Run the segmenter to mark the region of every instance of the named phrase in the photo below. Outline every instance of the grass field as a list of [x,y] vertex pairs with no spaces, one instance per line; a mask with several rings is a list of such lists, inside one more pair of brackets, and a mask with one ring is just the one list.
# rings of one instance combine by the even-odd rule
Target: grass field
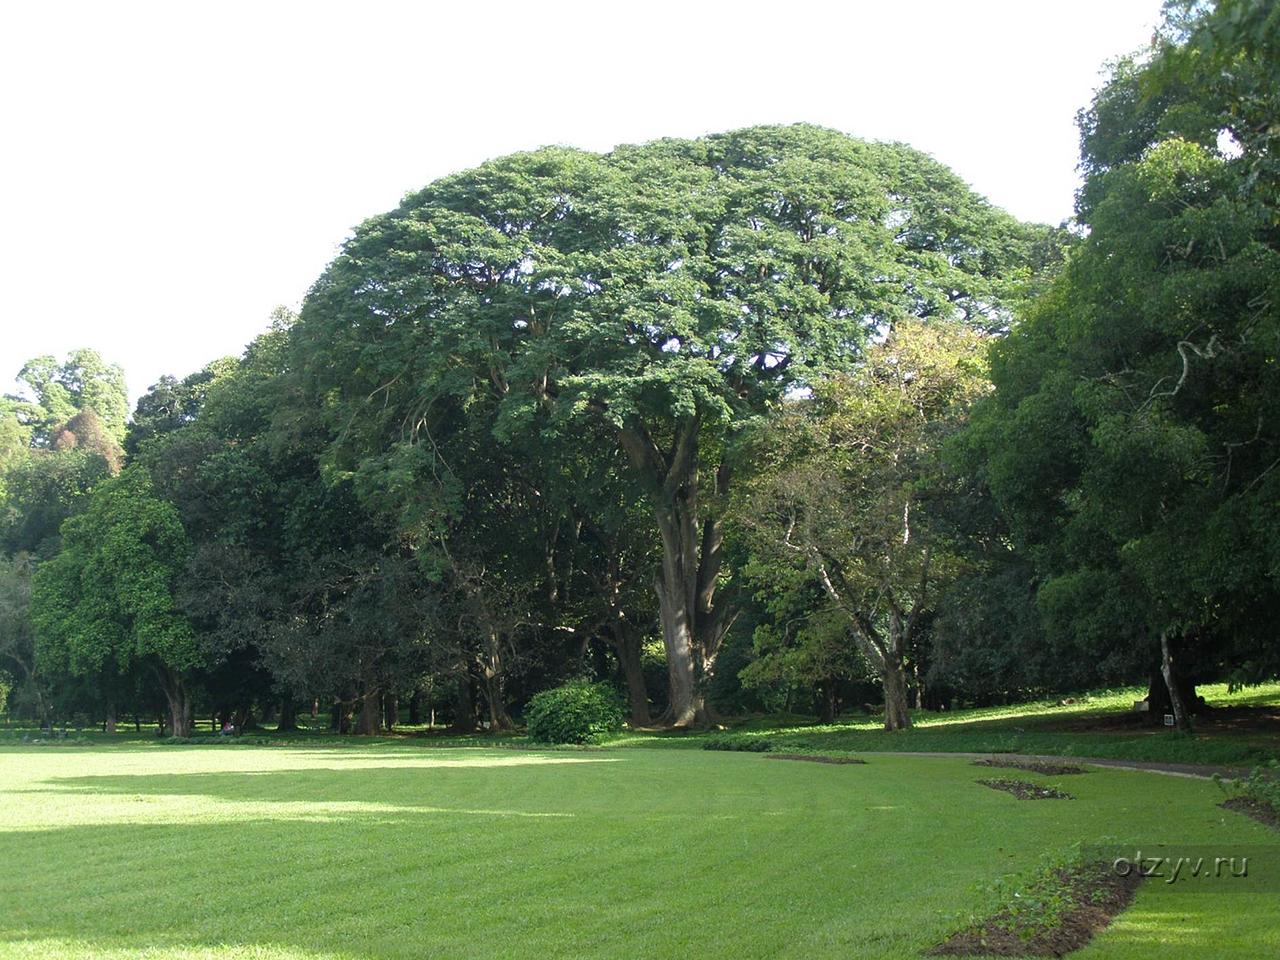
[[[1231,691],[1225,684],[1204,685],[1198,691],[1213,709],[1202,717],[1189,737],[1146,724],[1131,705],[1146,692],[1138,687],[1081,694],[1065,706],[1057,699],[1044,702],[940,712],[914,711],[912,730],[887,733],[877,717],[852,716],[824,726],[799,718],[792,722],[771,718],[735,725],[737,732],[770,740],[777,749],[829,753],[877,751],[1015,753],[1247,766],[1280,757],[1280,682]],[[705,734],[628,734],[619,737],[617,744],[667,748],[701,746]]]
[[[572,752],[429,748],[411,743],[224,748],[123,742],[114,745],[0,746],[0,958],[218,957],[303,960],[515,957],[914,958],[954,928],[1008,900],[1012,879],[1033,877],[1079,842],[1186,843],[1274,849],[1280,836],[1244,816],[1220,809],[1221,792],[1212,782],[1104,769],[1073,777],[1020,776],[1070,791],[1076,800],[1025,802],[974,783],[986,772],[962,760],[868,755],[866,766],[771,761],[760,755],[635,748]],[[1080,958],[1148,958],[1161,946],[1208,958],[1280,957],[1277,892],[1181,892],[1149,880],[1129,909]]]

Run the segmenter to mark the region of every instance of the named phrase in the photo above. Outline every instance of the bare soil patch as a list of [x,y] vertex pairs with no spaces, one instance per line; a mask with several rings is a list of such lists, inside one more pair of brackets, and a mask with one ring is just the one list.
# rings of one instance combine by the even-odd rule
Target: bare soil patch
[[1059,799],[1076,799],[1071,795],[1055,789],[1020,780],[997,778],[995,779],[981,779],[976,782],[994,789],[1010,793],[1022,800]]
[[1048,761],[990,758],[972,761],[976,766],[1018,769],[1046,775],[1066,775],[1083,774],[1088,772],[1085,768],[1072,764],[1048,762]]
[[1083,947],[1129,905],[1142,878],[1135,873],[1122,877],[1106,863],[1095,863],[1056,873],[1049,885],[1054,896],[1031,899],[1042,906],[1010,908],[951,936],[927,953],[933,956],[1061,957]]
[[765,759],[778,760],[788,760],[803,761],[832,764],[863,764],[867,762],[861,758],[788,753],[769,753],[765,755]]
[[1268,804],[1245,797],[1233,797],[1219,805],[1223,808],[1237,812],[1256,820],[1273,829],[1280,831],[1280,815]]

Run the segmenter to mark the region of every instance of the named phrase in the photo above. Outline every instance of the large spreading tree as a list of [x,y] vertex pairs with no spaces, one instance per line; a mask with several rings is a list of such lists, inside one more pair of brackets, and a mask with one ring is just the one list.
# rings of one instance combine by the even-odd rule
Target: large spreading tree
[[849,366],[870,334],[907,317],[1001,328],[1031,241],[1030,232],[977,197],[950,171],[904,145],[869,143],[810,126],[755,128],[693,141],[666,140],[600,155],[558,148],[506,157],[434,183],[390,213],[367,221],[312,290],[295,333],[298,363],[360,469],[397,471],[407,496],[441,469],[433,456],[406,459],[404,448],[431,448],[431,412],[452,404],[492,418],[494,443],[521,443],[535,433],[551,444],[605,443],[647,502],[662,553],[654,584],[669,668],[672,722],[683,727],[704,716],[702,687],[733,614],[719,596],[723,559],[722,504],[734,473],[733,447],[740,428],[794,392]]

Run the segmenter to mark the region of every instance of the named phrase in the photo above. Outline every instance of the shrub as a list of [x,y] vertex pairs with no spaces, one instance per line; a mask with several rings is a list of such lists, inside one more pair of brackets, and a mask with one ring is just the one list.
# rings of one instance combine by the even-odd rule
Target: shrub
[[1219,775],[1215,775],[1214,779],[1230,798],[1240,798],[1269,809],[1275,816],[1280,816],[1280,761],[1273,760],[1255,768],[1247,778],[1232,780],[1225,780]]
[[766,738],[741,734],[732,734],[708,737],[703,744],[703,749],[710,750],[716,750],[750,752],[768,752],[772,750],[772,742]]
[[539,693],[532,698],[524,712],[528,735],[533,740],[546,743],[594,743],[609,733],[621,730],[624,718],[623,708],[615,692],[606,684],[575,681]]

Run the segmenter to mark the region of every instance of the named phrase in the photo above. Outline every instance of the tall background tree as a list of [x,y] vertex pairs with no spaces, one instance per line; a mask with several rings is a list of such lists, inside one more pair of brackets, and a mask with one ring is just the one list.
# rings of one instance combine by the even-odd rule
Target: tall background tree
[[192,706],[189,685],[191,671],[210,664],[189,622],[174,605],[174,586],[183,574],[190,546],[174,507],[156,497],[145,470],[134,467],[98,487],[84,512],[65,522],[60,554],[40,566],[33,576],[32,603],[38,655],[43,670],[96,679],[103,687],[138,668],[152,673],[166,697],[173,736],[188,736],[191,730]]
[[0,596],[0,665],[14,678],[13,703],[21,713],[47,721],[51,701],[47,687],[38,670],[31,619],[30,588],[32,575],[39,562],[58,553],[61,523],[84,507],[95,487],[120,471],[123,453],[118,442],[128,398],[121,368],[105,363],[95,351],[84,349],[72,352],[62,365],[49,356],[30,360],[16,376],[21,392],[0,398]]
[[[1113,677],[1151,670],[1151,711],[1172,714],[1185,730],[1196,707],[1192,679],[1228,676],[1244,682],[1271,674],[1277,666],[1277,506],[1280,502],[1280,383],[1274,357],[1280,340],[1280,296],[1275,194],[1266,186],[1269,134],[1241,118],[1273,95],[1261,51],[1274,39],[1275,13],[1251,3],[1225,3],[1214,9],[1171,5],[1174,15],[1146,57],[1122,61],[1081,119],[1084,181],[1078,217],[1087,230],[1059,279],[993,355],[994,395],[977,417],[977,432],[989,452],[985,474],[1018,545],[1033,561],[1039,578],[1038,603],[1050,641],[1110,667]],[[1225,63],[1233,68],[1226,80],[1214,72]]]
[[904,319],[847,374],[822,385],[812,399],[797,399],[754,445],[756,463],[768,465],[751,480],[737,514],[751,531],[757,559],[751,572],[766,590],[814,583],[826,600],[827,614],[798,632],[810,651],[830,648],[830,613],[835,613],[884,689],[886,730],[910,727],[908,688],[922,681],[919,635],[940,591],[957,567],[956,548],[930,514],[944,441],[962,426],[969,407],[986,389],[982,342],[972,331]]
[[28,361],[16,377],[20,392],[6,398],[21,423],[31,431],[33,443],[38,446],[51,446],[63,424],[84,410],[90,409],[95,412],[105,431],[117,444],[123,439],[129,411],[128,396],[123,371],[119,365],[106,362],[95,350],[85,348],[72,351],[61,364],[53,356],[42,356]]

